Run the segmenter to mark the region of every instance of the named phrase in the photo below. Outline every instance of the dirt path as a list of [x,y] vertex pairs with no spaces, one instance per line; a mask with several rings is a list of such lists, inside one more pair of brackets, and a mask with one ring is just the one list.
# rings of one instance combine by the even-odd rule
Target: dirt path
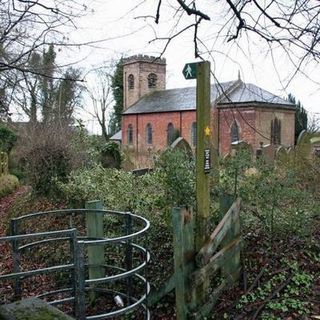
[[10,209],[17,199],[18,198],[26,194],[29,190],[29,188],[25,186],[21,186],[18,188],[12,193],[2,198],[0,198],[0,236],[6,235],[5,234],[8,226],[6,225],[7,223],[7,216],[9,212]]

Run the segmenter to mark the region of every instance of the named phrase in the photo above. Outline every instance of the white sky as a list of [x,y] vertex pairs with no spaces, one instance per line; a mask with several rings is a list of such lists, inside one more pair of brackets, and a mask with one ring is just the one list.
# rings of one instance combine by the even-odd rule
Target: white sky
[[[159,37],[166,35],[170,32],[173,20],[172,11],[167,5],[167,1],[163,0],[163,7],[160,24],[156,25],[151,18],[138,18],[138,16],[146,16],[155,15],[158,1],[128,0],[115,1],[111,0],[95,0],[88,7],[95,10],[77,22],[77,30],[69,35],[74,42],[79,43],[104,39],[105,41],[96,43],[89,47],[79,47],[68,53],[70,60],[77,56],[80,61],[80,65],[87,70],[107,64],[112,60],[116,60],[123,54],[127,56],[137,54],[157,55],[161,52],[165,41],[150,42],[157,32]],[[258,39],[250,38],[250,44],[244,36],[238,48],[234,43],[227,44],[224,38],[216,40],[212,35],[223,21],[223,17],[219,16],[219,9],[216,15],[212,17],[212,21],[201,23],[201,36],[207,47],[212,50],[212,57],[207,56],[206,59],[211,60],[213,72],[219,81],[227,81],[236,79],[240,70],[242,81],[253,83],[269,91],[282,97],[286,97],[288,93],[292,93],[296,98],[300,100],[305,108],[312,113],[319,113],[320,84],[320,67],[313,63],[303,70],[306,75],[298,74],[292,81],[288,81],[293,73],[294,68],[283,54],[275,50],[271,58],[265,43]],[[167,88],[182,87],[195,85],[195,81],[185,80],[182,74],[182,70],[185,63],[195,61],[193,43],[193,32],[188,32],[171,42],[164,56],[167,60]],[[212,5],[211,1],[203,0],[203,3]]]

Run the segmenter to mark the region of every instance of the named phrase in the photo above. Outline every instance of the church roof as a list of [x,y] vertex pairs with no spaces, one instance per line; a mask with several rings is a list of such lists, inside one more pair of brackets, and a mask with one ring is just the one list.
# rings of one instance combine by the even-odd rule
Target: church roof
[[[253,84],[247,84],[239,80],[226,82],[211,85],[211,103],[215,104],[219,107],[225,107],[236,104],[262,104],[266,106],[290,109],[294,108],[293,104]],[[144,96],[124,112],[123,115],[130,114],[152,113],[163,112],[196,110],[196,87],[187,87],[185,88],[181,88],[164,90],[154,91]]]

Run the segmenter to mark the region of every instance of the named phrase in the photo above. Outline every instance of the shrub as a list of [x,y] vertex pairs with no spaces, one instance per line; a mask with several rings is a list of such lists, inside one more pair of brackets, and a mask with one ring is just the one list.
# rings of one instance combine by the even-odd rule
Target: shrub
[[7,127],[3,125],[0,125],[0,151],[2,151],[8,153],[10,152],[17,140],[17,136],[15,132]]
[[78,136],[76,128],[65,127],[61,127],[57,125],[45,126],[39,124],[36,126],[27,128],[27,131],[22,134],[19,141],[15,155],[20,168],[24,168],[27,182],[33,187],[34,193],[41,195],[56,195],[57,190],[54,181],[59,181],[66,182],[69,174],[74,169],[84,166],[91,166],[90,157],[86,148],[85,141]]
[[16,189],[18,187],[19,183],[18,178],[13,175],[7,174],[0,176],[0,198],[10,193]]

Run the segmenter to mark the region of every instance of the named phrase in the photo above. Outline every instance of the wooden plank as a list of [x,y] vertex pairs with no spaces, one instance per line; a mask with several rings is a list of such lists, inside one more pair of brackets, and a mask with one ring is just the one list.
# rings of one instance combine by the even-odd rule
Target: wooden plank
[[[205,245],[201,249],[198,253],[196,257],[196,262],[197,266],[201,267],[207,264],[211,257],[222,241],[227,234],[233,223],[236,223],[239,218],[240,206],[240,199],[237,199],[233,204],[227,213],[223,218],[210,236]],[[238,231],[238,226],[237,229]]]
[[154,290],[149,294],[147,303],[148,307],[152,306],[160,300],[166,295],[174,289],[175,289],[175,274],[173,274],[162,284],[158,290]]
[[[240,248],[234,252],[227,252],[226,255],[225,260],[226,260],[221,270],[222,277],[229,278],[232,283],[233,281],[233,283],[237,281],[240,275]],[[240,219],[239,215],[237,215],[234,220],[232,224],[225,237],[221,243],[221,245],[226,245],[235,238],[240,236]]]
[[193,268],[194,254],[194,222],[192,210],[187,208],[174,208],[172,212],[173,232],[174,260],[174,266],[176,301],[176,306],[177,320],[186,320],[188,311],[187,308],[187,303],[191,300],[190,294],[188,277]]
[[225,279],[211,294],[209,299],[206,303],[201,306],[199,306],[197,311],[193,313],[189,316],[189,319],[198,320],[202,320],[204,319],[211,313],[214,306],[221,295],[227,288],[228,287],[228,283]]
[[[88,247],[88,251],[89,273],[89,279],[94,279],[101,278],[105,277],[105,268],[102,266],[105,264],[104,251],[104,245],[93,245]],[[87,238],[104,238],[103,221],[103,214],[92,211],[88,211],[86,214],[86,218]],[[86,202],[85,207],[87,209],[103,210],[103,205],[101,201],[89,201],[91,202]],[[92,303],[95,298],[95,295],[90,294],[90,299]]]
[[238,238],[234,240],[227,245],[210,258],[209,262],[205,266],[200,269],[198,269],[191,274],[190,276],[191,286],[194,287],[205,281],[214,275],[221,267],[225,262],[227,253],[234,254],[240,247],[241,239],[239,236]]

